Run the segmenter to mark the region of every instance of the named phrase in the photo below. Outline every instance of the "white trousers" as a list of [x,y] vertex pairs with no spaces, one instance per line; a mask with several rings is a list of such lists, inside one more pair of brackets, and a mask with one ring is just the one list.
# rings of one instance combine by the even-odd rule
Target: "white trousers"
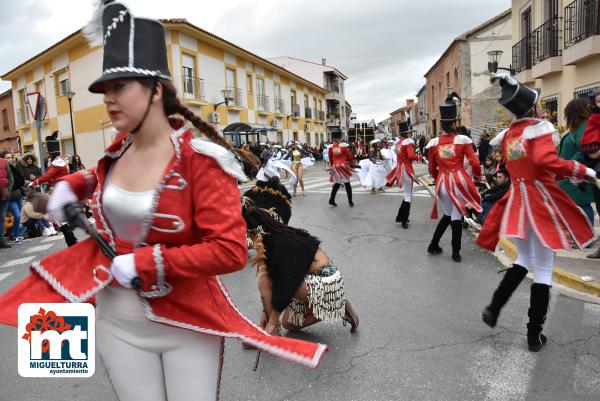
[[[439,199],[444,211],[445,216],[450,216],[452,221],[461,220],[463,216],[461,212],[454,204],[450,196],[446,190],[445,185],[441,185],[439,192]],[[459,193],[457,196],[462,197]]]
[[520,265],[533,272],[533,279],[534,283],[539,283],[548,285],[552,285],[552,278],[555,253],[542,245],[534,231],[532,230],[530,225],[528,225],[527,232],[527,240],[513,238],[518,251],[518,256],[515,264]]
[[148,321],[143,314],[141,304],[133,290],[107,287],[97,297],[96,343],[101,357],[108,371],[114,390],[121,401],[215,401],[218,397],[223,345],[222,338],[193,332]]
[[404,169],[403,172],[402,180],[403,190],[403,195],[404,201],[408,202],[412,202],[413,194],[413,181],[409,174]]

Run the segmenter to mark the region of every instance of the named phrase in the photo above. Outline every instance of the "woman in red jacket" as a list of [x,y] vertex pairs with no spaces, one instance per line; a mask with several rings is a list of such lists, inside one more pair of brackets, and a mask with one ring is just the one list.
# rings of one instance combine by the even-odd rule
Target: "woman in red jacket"
[[555,129],[551,123],[536,118],[536,104],[539,94],[523,85],[508,75],[501,74],[491,80],[499,80],[502,88],[501,104],[518,117],[509,129],[497,135],[491,142],[492,146],[500,146],[505,164],[511,178],[511,189],[490,211],[477,241],[480,246],[493,251],[500,237],[510,237],[518,248],[518,258],[508,270],[493,295],[491,303],[483,310],[483,321],[491,327],[495,326],[501,309],[530,269],[533,274],[527,329],[528,348],[533,352],[540,351],[547,339],[542,333],[548,307],[555,250],[571,250],[571,239],[582,249],[593,240],[594,234],[584,212],[557,186],[557,179],[570,178],[580,180],[596,178],[595,171],[573,160],[565,160],[557,156],[552,137]]
[[[97,230],[117,255],[111,262],[90,238],[33,264],[31,275],[0,297],[0,322],[16,325],[18,305],[25,302],[97,302],[96,343],[118,397],[122,400],[206,400],[218,398],[224,338],[236,338],[275,355],[315,368],[326,349],[324,345],[269,335],[239,312],[218,276],[242,269],[247,260],[246,226],[242,217],[237,181],[246,179],[230,148],[212,127],[190,111],[177,99],[168,68],[164,27],[157,21],[133,17],[124,4],[110,3],[102,12],[104,51],[103,75],[88,88],[94,93],[102,93],[112,123],[120,132],[98,163],[97,168],[78,172],[59,182],[48,204],[49,212],[60,221],[64,205],[91,196]],[[166,118],[177,113],[192,123],[205,137],[197,138],[182,120]],[[132,284],[140,280],[142,285],[134,291]]]
[[480,204],[481,200],[472,180],[465,169],[465,157],[470,163],[474,177],[478,178],[481,174],[481,167],[478,159],[473,149],[472,141],[469,137],[456,134],[456,122],[458,118],[458,103],[461,99],[453,92],[440,107],[440,119],[443,131],[442,135],[429,141],[427,145],[429,158],[429,170],[436,183],[434,204],[431,217],[437,219],[437,200],[441,201],[444,211],[444,215],[438,224],[428,249],[429,254],[438,254],[442,252],[439,242],[447,227],[451,224],[452,234],[452,259],[457,262],[461,262],[462,217],[466,214],[467,206],[478,212],[482,211]]
[[389,173],[387,177],[387,184],[392,187],[396,182],[399,187],[403,189],[403,201],[396,217],[396,222],[400,222],[405,230],[408,228],[408,222],[413,193],[413,185],[417,180],[412,164],[415,161],[423,160],[422,156],[415,154],[415,143],[412,137],[414,131],[409,130],[409,126],[408,122],[400,122],[400,137],[394,149],[397,155],[397,167]]

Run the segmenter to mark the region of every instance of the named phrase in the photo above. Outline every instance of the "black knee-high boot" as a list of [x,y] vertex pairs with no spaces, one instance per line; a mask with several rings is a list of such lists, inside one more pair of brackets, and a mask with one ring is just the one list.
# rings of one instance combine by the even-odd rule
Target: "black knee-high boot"
[[349,182],[345,182],[347,183],[344,183],[345,189],[346,191],[349,204],[350,208],[351,207],[355,206],[352,200],[352,190],[351,185]]
[[492,328],[496,325],[498,317],[502,308],[507,302],[515,290],[527,274],[527,269],[522,266],[514,263],[513,266],[507,270],[497,289],[494,292],[491,303],[486,307],[482,313],[482,318],[485,323]]
[[451,222],[452,236],[452,259],[456,262],[461,262],[461,258],[460,251],[461,247],[462,231],[462,220],[456,220]]
[[396,222],[398,222],[402,223],[402,227],[405,229],[409,228],[408,227],[408,218],[409,216],[411,203],[406,201],[403,201],[399,209],[398,214],[396,218]]
[[68,224],[63,224],[63,225],[59,227],[59,229],[63,234],[66,243],[69,247],[73,245],[77,244],[78,241],[75,235],[74,235],[72,227]]
[[338,183],[334,183],[331,193],[329,201],[329,205],[336,206],[338,205],[335,202],[335,198],[338,191],[341,185]]
[[527,331],[528,347],[531,352],[539,352],[546,343],[547,339],[542,333],[544,323],[545,323],[550,297],[550,286],[545,284],[538,283],[534,283],[531,287],[530,307],[528,312],[529,322],[527,325]]
[[439,246],[439,242],[442,236],[451,222],[451,217],[444,215],[440,220],[437,226],[430,244],[427,249],[428,253],[433,254],[438,254],[442,252],[442,248]]

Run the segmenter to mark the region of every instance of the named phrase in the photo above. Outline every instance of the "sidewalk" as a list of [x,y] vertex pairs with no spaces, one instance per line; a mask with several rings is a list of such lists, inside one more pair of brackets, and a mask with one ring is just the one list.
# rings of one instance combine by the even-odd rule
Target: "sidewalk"
[[[578,291],[598,297],[600,303],[600,260],[589,259],[585,256],[594,252],[600,245],[600,239],[593,243],[589,249],[582,250],[576,249],[569,251],[560,251],[556,254],[553,281],[562,284]],[[495,254],[502,263],[507,265],[507,258],[499,256],[508,256],[512,262],[517,258],[517,249],[512,241],[504,239],[499,242]],[[424,175],[418,178],[425,184],[431,184],[433,181],[429,175]],[[594,226],[597,236],[600,236],[600,225]],[[477,232],[469,228],[473,235],[477,237]],[[432,191],[432,187],[427,187]]]

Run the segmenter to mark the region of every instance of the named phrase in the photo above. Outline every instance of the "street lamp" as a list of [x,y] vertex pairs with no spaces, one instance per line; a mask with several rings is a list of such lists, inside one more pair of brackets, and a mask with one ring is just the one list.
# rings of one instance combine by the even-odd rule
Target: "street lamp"
[[66,98],[67,97],[69,104],[70,118],[71,126],[71,130],[73,145],[73,154],[77,154],[76,144],[76,140],[74,132],[73,116],[72,107],[72,99],[75,95],[76,93],[69,90],[69,91],[65,93]]
[[498,66],[498,61],[501,56],[504,52],[500,50],[493,50],[488,52],[487,53],[489,58],[488,65],[488,70],[490,73],[496,73],[498,69],[502,70],[509,71],[511,75],[515,75],[515,70],[510,65],[509,68],[501,67]]

